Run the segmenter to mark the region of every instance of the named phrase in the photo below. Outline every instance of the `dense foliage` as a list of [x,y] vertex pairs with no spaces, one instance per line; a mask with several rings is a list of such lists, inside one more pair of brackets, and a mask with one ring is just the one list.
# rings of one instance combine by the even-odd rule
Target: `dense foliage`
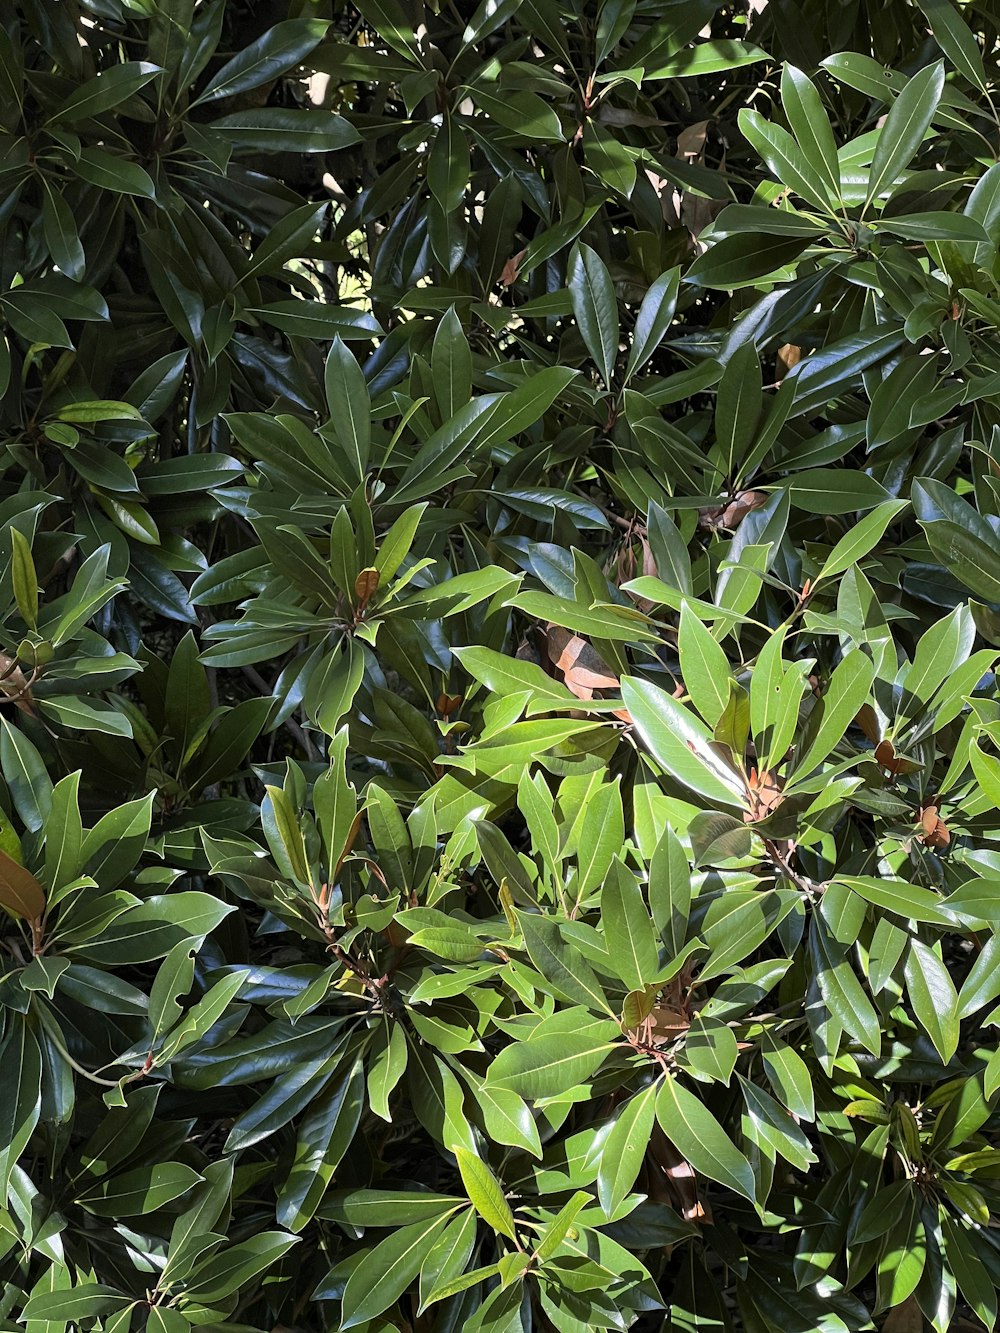
[[1000,693],[1000,193],[996,0],[737,0],[487,0],[473,4],[203,0],[10,0],[0,10],[0,296],[3,453],[0,462],[0,1327],[29,1333],[302,1329],[478,1333],[613,1329],[798,1333],[994,1327],[1000,1284]]

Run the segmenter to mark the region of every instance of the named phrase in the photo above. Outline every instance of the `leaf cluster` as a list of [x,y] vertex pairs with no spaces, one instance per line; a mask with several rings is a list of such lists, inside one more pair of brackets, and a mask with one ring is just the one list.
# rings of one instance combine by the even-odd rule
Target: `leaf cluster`
[[825,4],[815,0],[505,0],[408,6],[399,1],[17,0],[0,30],[0,1331],[149,1333],[291,1331],[861,1333],[996,1327],[1000,1286],[1000,691],[1000,178],[996,68],[1000,14],[992,0]]

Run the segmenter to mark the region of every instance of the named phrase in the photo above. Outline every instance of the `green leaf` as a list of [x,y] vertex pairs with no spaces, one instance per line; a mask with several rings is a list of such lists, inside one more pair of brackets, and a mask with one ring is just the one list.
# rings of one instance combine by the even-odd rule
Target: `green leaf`
[[871,660],[859,650],[845,656],[834,670],[821,699],[815,706],[807,727],[806,738],[807,743],[801,755],[796,756],[795,773],[804,776],[816,768],[840,742],[868,697],[874,676],[874,667]]
[[265,34],[240,51],[217,71],[191,105],[196,106],[205,102],[234,97],[270,82],[298,65],[321,41],[328,26],[326,22],[318,19],[299,18],[286,20],[270,26]]
[[71,164],[72,171],[86,182],[101,189],[132,196],[151,199],[155,198],[156,191],[152,178],[139,164],[116,154],[92,147],[86,147]]
[[606,388],[611,388],[619,341],[619,324],[617,303],[611,277],[601,258],[588,246],[581,243],[573,247],[567,274],[567,283],[572,299],[574,317],[589,352],[596,364]]
[[210,123],[208,127],[212,132],[219,134],[238,151],[252,153],[305,153],[334,152],[359,142],[362,136],[348,120],[327,110],[308,110],[269,107],[232,113]]
[[660,275],[649,287],[644,296],[637,315],[630,346],[625,375],[626,382],[649,361],[667,333],[674,316],[679,290],[680,268],[674,268]]
[[366,1323],[393,1305],[416,1278],[452,1211],[445,1214],[399,1227],[373,1247],[364,1251],[360,1262],[352,1269],[343,1293],[340,1328],[346,1330]]
[[454,654],[468,673],[493,693],[498,695],[528,693],[540,703],[537,711],[545,711],[553,707],[573,706],[576,698],[569,690],[544,672],[537,664],[509,657],[486,647],[474,645],[455,649]]
[[838,875],[835,881],[847,886],[868,902],[878,907],[910,920],[945,925],[949,923],[948,913],[943,909],[943,901],[935,892],[897,880]]
[[450,114],[445,114],[430,151],[427,164],[427,183],[431,193],[445,213],[455,212],[461,204],[469,181],[470,165],[468,141],[456,117]]
[[538,1129],[534,1117],[523,1099],[510,1089],[492,1086],[484,1082],[477,1082],[474,1091],[475,1099],[480,1109],[487,1134],[496,1142],[526,1150],[539,1159],[543,1156]]
[[760,155],[777,179],[813,206],[825,212],[830,212],[839,194],[839,188],[831,193],[825,179],[825,174],[815,167],[807,154],[795,142],[790,134],[779,126],[767,121],[755,111],[743,107],[738,114],[739,128],[752,146]]
[[502,97],[488,91],[479,83],[470,90],[479,110],[485,113],[493,121],[509,129],[520,138],[545,142],[562,142],[564,138],[560,119],[554,109],[542,98],[530,91],[507,92]]
[[44,237],[53,261],[66,276],[75,279],[82,279],[86,262],[72,210],[58,191],[52,189],[48,181],[44,180],[44,194],[42,202],[42,218]]
[[693,861],[696,866],[719,865],[748,856],[752,849],[752,834],[744,820],[722,812],[702,811],[696,814],[689,825],[688,834],[691,844]]
[[154,895],[136,906],[129,907],[112,922],[97,932],[70,929],[61,937],[67,948],[79,959],[105,966],[121,966],[148,962],[164,957],[169,950],[182,941],[204,939],[234,908],[206,894],[194,891],[183,891],[168,895]]
[[947,486],[933,479],[921,478],[912,486],[912,499],[916,515],[925,532],[932,551],[950,571],[975,594],[987,602],[1000,603],[1000,578],[996,573],[1000,539],[973,507],[962,500]]
[[152,80],[165,72],[162,68],[148,62],[130,61],[113,65],[82,84],[54,111],[49,120],[62,124],[70,124],[86,118],[95,117],[127,100]]
[[598,1197],[602,1208],[607,1216],[613,1216],[634,1185],[648,1152],[656,1113],[657,1087],[651,1084],[626,1103],[604,1142],[597,1179]]
[[[297,298],[292,300],[277,301],[259,306],[247,307],[245,313],[259,318],[269,325],[293,336],[326,340],[335,339],[369,341],[382,330],[371,314],[346,307],[338,307],[307,299]],[[304,242],[298,239],[288,241],[287,248],[297,250]],[[266,260],[268,256],[258,253],[258,258]]]
[[956,1051],[960,1035],[958,995],[947,969],[939,956],[930,948],[918,940],[911,940],[904,972],[908,994],[915,1015],[931,1039],[944,1064],[948,1063]]
[[686,281],[700,286],[730,290],[753,284],[759,279],[778,272],[794,263],[811,242],[811,237],[788,237],[780,234],[776,236],[751,235],[732,235],[716,241],[694,261],[685,276]]
[[6,1076],[0,1082],[0,1195],[6,1197],[10,1180],[40,1118],[41,1102],[42,1059],[38,1041],[22,1017],[18,1014],[13,1022],[8,1022],[6,1034],[0,1046],[0,1058]]
[[819,919],[814,918],[810,939],[814,974],[824,1001],[832,1014],[845,1030],[860,1041],[875,1055],[880,1054],[882,1041],[882,1026],[877,1012],[863,989],[850,964],[846,947],[836,941]]
[[136,1216],[155,1211],[186,1193],[203,1178],[189,1166],[179,1162],[157,1162],[151,1165],[138,1167],[111,1178],[99,1186],[80,1195],[77,1200],[85,1210],[95,1215],[115,1218]]
[[679,956],[685,943],[692,899],[691,868],[679,839],[668,824],[663,830],[650,857],[648,875],[648,897],[654,922],[672,958]]
[[967,23],[964,16],[947,0],[916,0],[930,24],[931,33],[940,48],[958,71],[983,92],[988,93],[983,57],[973,31]]
[[[280,271],[285,263],[302,255],[318,231],[327,210],[327,203],[310,203],[289,213],[270,229],[265,238],[257,247],[244,273],[244,281],[261,272],[273,273]],[[285,24],[279,22],[262,41],[274,36]],[[291,20],[287,22],[298,24],[317,24],[315,20]]]
[[[535,1250],[535,1258],[543,1263],[552,1258],[569,1235],[574,1222],[582,1210],[590,1201],[590,1195],[583,1191],[577,1191],[559,1211],[546,1228]],[[511,1256],[515,1264],[519,1264],[524,1260],[525,1256]],[[523,1271],[527,1266],[526,1262],[519,1271]]]
[[596,1011],[610,1014],[612,1010],[593,970],[561,934],[558,922],[550,918],[519,911],[517,918],[524,940],[525,947],[533,964],[558,994],[571,1003],[582,1005]]
[[944,86],[944,66],[939,62],[923,69],[911,78],[895,100],[879,132],[870,168],[865,207],[886,192],[912,160],[918,149],[939,105]]
[[995,1000],[1000,993],[1000,935],[993,934],[983,947],[963,983],[959,994],[958,1017],[962,1019],[969,1017]]
[[77,770],[63,778],[53,788],[50,808],[45,830],[44,881],[51,895],[75,879],[82,869],[82,853],[83,835],[78,796],[81,773]]
[[260,1273],[275,1265],[298,1241],[298,1237],[281,1232],[262,1231],[243,1242],[223,1249],[197,1265],[192,1273],[185,1290],[183,1304],[187,1304],[194,1300],[203,1305],[217,1304]]
[[663,61],[652,60],[652,68],[644,68],[645,79],[697,77],[724,71],[728,72],[769,58],[762,49],[747,42],[723,39],[717,40],[713,39],[686,45]]
[[331,418],[331,426],[339,443],[345,447],[352,477],[359,484],[364,478],[371,449],[370,400],[367,385],[356,359],[347,349],[341,338],[337,337],[333,342],[326,362],[325,373],[326,396]]
[[15,528],[11,528],[11,578],[13,582],[13,595],[17,604],[17,610],[32,629],[39,627],[39,585],[27,538]]
[[890,500],[878,506],[852,526],[836,544],[824,562],[814,582],[818,582],[842,573],[857,563],[877,546],[889,526],[908,505],[906,501]]
[[830,201],[834,203],[840,199],[841,181],[841,170],[832,128],[827,114],[815,85],[804,73],[786,62],[781,73],[781,95],[782,105],[798,144],[808,160]]
[[682,604],[678,641],[682,678],[687,691],[705,722],[712,728],[716,726],[728,702],[730,677],[729,663],[725,653],[718,642],[700,619],[688,601]]
[[768,1033],[764,1037],[761,1054],[764,1067],[775,1094],[791,1113],[803,1120],[812,1121],[815,1115],[815,1099],[813,1083],[807,1065],[798,1053],[778,1037]]
[[511,1089],[530,1101],[562,1095],[586,1082],[597,1070],[613,1048],[607,1041],[598,1039],[586,1033],[565,1032],[557,1035],[539,1037],[507,1047],[498,1054],[490,1066],[486,1082],[488,1086]]
[[149,795],[124,804],[102,817],[94,827],[84,835],[80,855],[83,865],[83,872],[96,880],[104,891],[116,888],[134,867],[145,848],[150,829],[155,792]]
[[167,679],[164,706],[166,724],[181,756],[186,756],[192,739],[211,713],[212,703],[207,673],[198,659],[198,647],[193,634],[189,631],[181,640],[172,655]]
[[113,1287],[95,1282],[82,1282],[71,1288],[62,1288],[33,1295],[24,1307],[21,1316],[24,1321],[44,1321],[50,1323],[65,1323],[104,1316],[129,1307],[134,1299],[125,1295]]
[[476,1211],[472,1208],[466,1208],[440,1233],[420,1268],[420,1310],[430,1303],[434,1292],[461,1277],[467,1270],[475,1245],[478,1221]]
[[883,486],[865,473],[824,468],[795,473],[790,477],[790,498],[793,505],[810,513],[840,515],[881,506],[891,499]]
[[715,1181],[752,1202],[755,1195],[754,1175],[749,1161],[736,1147],[719,1122],[707,1107],[673,1077],[668,1075],[660,1085],[655,1106],[656,1118],[663,1132],[684,1159],[697,1172]]
[[742,1121],[744,1133],[771,1162],[779,1155],[800,1171],[805,1171],[818,1160],[805,1134],[792,1118],[764,1089],[756,1086],[741,1076],[737,1076],[746,1107],[746,1113]]
[[744,798],[743,784],[736,773],[723,763],[711,746],[712,736],[693,715],[663,690],[647,682],[627,677],[622,683],[623,701],[644,744],[665,773],[698,794],[729,807],[742,805]]
[[897,215],[878,219],[878,230],[907,239],[925,241],[988,242],[989,238],[981,223],[970,217],[961,214],[944,211],[929,211],[915,215]]
[[994,1328],[997,1317],[997,1294],[991,1277],[977,1251],[974,1239],[975,1233],[948,1215],[943,1215],[941,1225],[947,1264],[954,1275],[961,1294],[987,1328]]
[[476,1210],[486,1223],[496,1232],[516,1241],[514,1217],[499,1181],[485,1162],[465,1148],[457,1144],[453,1150],[457,1160],[460,1174],[467,1193]]
[[394,1023],[383,1026],[381,1045],[376,1047],[376,1053],[368,1069],[367,1084],[369,1102],[373,1112],[388,1123],[392,1120],[388,1099],[405,1071],[407,1062],[407,1046],[404,1031],[400,1024]]
[[735,475],[740,464],[753,444],[759,421],[763,402],[759,362],[754,344],[750,342],[735,352],[726,366],[718,386],[715,415],[716,440],[726,462],[726,475]]
[[288,873],[304,886],[310,884],[310,874],[303,834],[290,798],[283,789],[271,786],[266,786],[267,795],[262,808],[262,821],[272,853],[278,862],[286,867]]
[[518,593],[508,599],[507,604],[523,611],[527,614],[571,630],[578,634],[625,642],[653,642],[656,636],[650,628],[648,618],[632,608],[614,604],[586,606],[549,593],[530,591]]
[[0,764],[16,811],[27,828],[34,832],[41,829],[49,809],[53,787],[43,761],[36,748],[21,731],[10,724],[5,717],[0,717]]
[[638,884],[630,871],[620,865],[618,874],[610,874],[603,888],[601,900],[601,917],[606,945],[616,971],[629,990],[642,990],[658,973],[658,950],[652,924]]
[[278,1196],[276,1213],[279,1224],[298,1234],[304,1229],[320,1206],[339,1165],[352,1145],[364,1108],[364,1088],[363,1067],[360,1061],[342,1066],[325,1088],[310,1104],[299,1122],[294,1159]]

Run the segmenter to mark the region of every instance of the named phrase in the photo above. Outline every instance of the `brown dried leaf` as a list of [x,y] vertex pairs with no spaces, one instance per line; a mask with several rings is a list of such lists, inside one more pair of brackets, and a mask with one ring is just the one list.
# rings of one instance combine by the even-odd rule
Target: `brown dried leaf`
[[752,769],[747,780],[748,806],[745,816],[747,822],[765,819],[781,804],[783,797],[780,778],[766,771],[758,773],[756,769]]
[[795,365],[799,363],[802,354],[800,346],[793,344],[786,344],[778,349],[776,360],[776,380],[781,381]]
[[522,249],[507,260],[502,270],[499,281],[504,288],[509,288],[519,279],[520,265],[524,258],[527,249]]
[[886,1316],[882,1326],[882,1333],[923,1333],[924,1323],[922,1312],[913,1294],[899,1305],[890,1310]]
[[537,665],[542,665],[540,653],[535,645],[531,643],[528,638],[523,638],[520,643],[515,653],[515,659],[521,661],[526,661],[531,662]]
[[31,690],[30,683],[16,659],[4,653],[0,653],[0,703],[11,702],[20,710],[32,716],[38,716]]
[[32,921],[41,917],[45,911],[46,899],[43,887],[31,873],[11,858],[7,853],[0,850],[0,906],[14,916]]
[[726,205],[726,200],[716,200],[686,192],[682,198],[680,214],[683,224],[695,239],[699,239],[702,232],[719,214]]
[[659,1125],[655,1125],[650,1142],[650,1152],[665,1177],[669,1192],[683,1218],[688,1221],[705,1222],[711,1224],[712,1218],[708,1207],[699,1197],[696,1173],[690,1163],[683,1158],[662,1132]]
[[642,566],[643,574],[647,576],[657,576],[658,572],[657,566],[650,546],[645,537],[640,538],[643,554],[643,562]]
[[950,832],[945,823],[939,816],[939,811],[936,805],[930,804],[921,811],[920,822],[924,835],[921,840],[925,846],[932,848],[943,848],[950,844]]
[[547,650],[549,658],[564,678],[565,684],[578,699],[593,699],[595,691],[617,689],[619,681],[588,641],[559,626],[549,625],[547,631]]
[[658,1041],[666,1040],[688,1030],[690,1026],[690,1018],[683,1010],[667,1003],[660,1002],[655,1005],[649,1019],[650,1026]]
[[919,767],[914,761],[897,754],[893,744],[890,740],[884,739],[875,746],[874,755],[877,763],[887,772],[895,776],[902,774],[918,771]]
[[765,504],[770,497],[767,492],[755,490],[741,491],[724,507],[699,510],[699,523],[701,527],[713,530],[722,529],[735,530],[749,513]]
[[682,130],[677,138],[677,148],[676,157],[681,158],[686,158],[691,161],[700,161],[703,157],[710,120],[706,119],[695,123]]
[[356,596],[360,602],[367,602],[378,589],[380,576],[379,571],[374,568],[367,568],[360,571],[355,580],[354,589]]
[[681,199],[672,182],[652,171],[647,168],[646,173],[649,182],[660,201],[661,213],[664,221],[671,230],[677,227],[680,222],[680,207]]
[[336,865],[333,878],[336,879],[345,861],[352,850],[357,838],[361,825],[364,813],[363,808],[357,812]]
[[856,724],[873,745],[878,745],[881,738],[877,716],[871,705],[864,704],[855,718]]

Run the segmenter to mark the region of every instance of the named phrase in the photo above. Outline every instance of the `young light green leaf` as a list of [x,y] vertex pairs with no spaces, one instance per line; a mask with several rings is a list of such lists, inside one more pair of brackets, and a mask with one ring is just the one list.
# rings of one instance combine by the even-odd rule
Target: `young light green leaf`
[[715,727],[728,702],[730,678],[730,666],[724,650],[686,600],[682,606],[678,640],[682,677],[687,691],[702,717],[709,727]]
[[37,629],[38,619],[38,583],[30,546],[24,535],[16,528],[12,526],[10,532],[12,547],[12,559],[11,574],[16,603],[21,616],[32,629]]
[[494,1231],[516,1241],[514,1217],[499,1181],[484,1161],[462,1146],[456,1145],[453,1150],[457,1160],[461,1177],[469,1198],[478,1213]]

